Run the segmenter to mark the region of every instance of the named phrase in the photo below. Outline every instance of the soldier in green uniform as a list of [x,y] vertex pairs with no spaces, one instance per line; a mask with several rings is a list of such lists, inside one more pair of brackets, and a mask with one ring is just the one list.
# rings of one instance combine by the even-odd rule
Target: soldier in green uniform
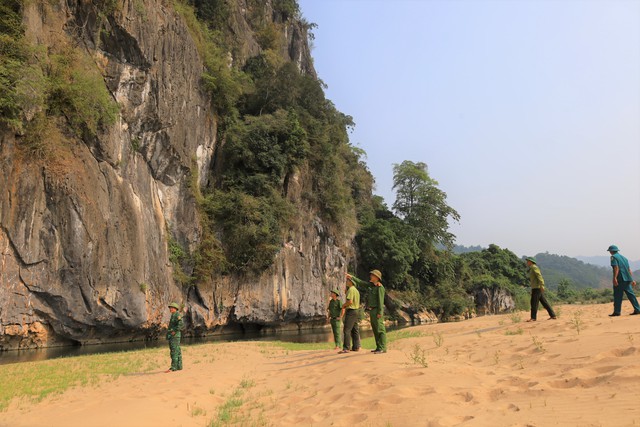
[[387,349],[386,330],[384,320],[384,303],[385,289],[381,282],[382,274],[379,270],[372,270],[370,273],[370,280],[367,282],[347,273],[347,278],[351,280],[357,286],[361,288],[367,288],[367,305],[370,317],[370,321],[376,344],[376,349],[372,351],[375,354],[386,353]]
[[537,321],[538,304],[541,303],[547,311],[551,319],[557,319],[556,315],[544,295],[544,280],[535,259],[531,257],[527,257],[526,262],[529,269],[529,273],[530,285],[532,289],[531,298],[531,318],[527,322]]
[[168,307],[171,313],[166,337],[169,342],[171,361],[171,367],[166,371],[167,373],[179,370],[182,370],[182,358],[180,344],[181,334],[184,324],[183,325],[182,315],[179,311],[181,307],[175,302],[171,302]]
[[634,293],[633,288],[636,283],[633,279],[631,270],[629,264],[628,259],[619,253],[619,248],[615,245],[611,245],[607,250],[611,255],[610,262],[613,272],[613,276],[612,280],[614,297],[614,306],[613,313],[609,315],[610,317],[620,316],[623,294],[626,294],[634,309],[632,315],[636,315],[640,314],[640,306]]
[[341,318],[342,304],[339,298],[339,292],[337,289],[333,289],[331,292],[328,308],[329,319],[332,329],[335,345],[335,349],[338,350],[340,349],[342,341],[341,337],[342,331],[342,322]]

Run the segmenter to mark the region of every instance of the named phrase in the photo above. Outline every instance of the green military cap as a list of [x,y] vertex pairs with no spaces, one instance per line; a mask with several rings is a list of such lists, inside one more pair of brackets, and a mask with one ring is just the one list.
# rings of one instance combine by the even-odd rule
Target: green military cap
[[619,250],[619,248],[615,245],[610,245],[607,250],[607,251],[612,252],[618,252]]
[[174,308],[178,310],[180,310],[180,306],[176,302],[172,302],[167,306],[170,308]]
[[526,260],[531,262],[535,264],[537,264],[536,260],[534,259],[536,258],[531,257],[527,257]]
[[339,290],[336,288],[335,288],[331,290],[331,292],[339,296]]
[[368,273],[375,276],[380,280],[382,280],[382,273],[378,270],[373,270]]

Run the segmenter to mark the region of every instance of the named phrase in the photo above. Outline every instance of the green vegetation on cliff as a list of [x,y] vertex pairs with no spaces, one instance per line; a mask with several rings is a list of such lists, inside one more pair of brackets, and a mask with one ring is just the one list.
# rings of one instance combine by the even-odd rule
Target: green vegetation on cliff
[[[204,280],[209,274],[206,265],[215,260],[213,267],[218,272],[259,272],[270,266],[294,220],[292,212],[302,204],[319,212],[338,232],[353,233],[356,225],[356,204],[367,200],[371,192],[372,178],[361,159],[362,152],[349,145],[347,130],[353,125],[351,118],[339,112],[325,97],[322,84],[315,76],[303,72],[298,64],[284,58],[282,48],[285,44],[285,26],[298,25],[305,32],[312,26],[300,20],[297,2],[280,0],[273,3],[274,20],[265,20],[266,2],[249,1],[249,22],[261,48],[259,54],[245,59],[239,57],[240,41],[233,37],[229,21],[237,4],[223,1],[176,3],[176,8],[188,22],[206,66],[202,81],[204,89],[211,94],[212,104],[221,121],[218,138],[222,141],[210,187],[201,194],[200,204],[205,236],[199,250],[195,255],[195,281]],[[305,170],[311,182],[291,184]],[[304,200],[295,200],[295,191],[300,191]],[[292,191],[292,185],[303,186]]]
[[102,128],[115,122],[118,108],[107,89],[101,74],[86,53],[78,47],[71,45],[61,37],[45,50],[26,42],[22,20],[22,9],[24,2],[16,0],[0,0],[0,120],[22,136],[20,145],[30,153],[43,158],[55,149],[54,145],[60,137],[52,139],[52,135],[60,135],[58,123],[65,123],[67,128],[80,137],[92,137]]

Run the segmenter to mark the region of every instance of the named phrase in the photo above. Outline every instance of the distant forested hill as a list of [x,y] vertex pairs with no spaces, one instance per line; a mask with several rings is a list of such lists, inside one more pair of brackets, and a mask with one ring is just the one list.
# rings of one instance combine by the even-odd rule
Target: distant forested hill
[[[581,256],[575,257],[579,260],[591,264],[608,268],[610,265],[610,255],[604,255],[602,256]],[[629,259],[630,267],[634,270],[640,270],[640,260],[634,260]]]
[[478,245],[476,246],[472,246],[454,245],[452,249],[452,252],[456,254],[460,254],[472,252],[479,252],[486,248],[483,247]]
[[546,282],[551,289],[555,289],[560,281],[560,280],[565,279],[569,280],[579,289],[590,287],[595,288],[604,288],[610,285],[611,276],[610,267],[600,267],[595,265],[589,264],[571,257],[545,253],[538,253],[536,257],[537,262],[541,269]]

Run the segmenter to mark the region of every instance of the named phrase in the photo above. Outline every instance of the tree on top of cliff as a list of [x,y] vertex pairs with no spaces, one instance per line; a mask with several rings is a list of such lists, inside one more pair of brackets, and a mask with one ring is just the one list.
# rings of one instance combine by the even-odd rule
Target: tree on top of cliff
[[459,221],[459,215],[456,210],[449,206],[446,202],[446,193],[437,187],[438,183],[428,175],[427,164],[420,162],[416,163],[407,160],[399,164],[395,164],[393,168],[394,172],[393,188],[396,192],[396,200],[393,206],[396,213],[415,229],[423,245],[428,246],[438,243],[452,245],[455,238],[453,234],[448,231],[449,225],[449,219]]

